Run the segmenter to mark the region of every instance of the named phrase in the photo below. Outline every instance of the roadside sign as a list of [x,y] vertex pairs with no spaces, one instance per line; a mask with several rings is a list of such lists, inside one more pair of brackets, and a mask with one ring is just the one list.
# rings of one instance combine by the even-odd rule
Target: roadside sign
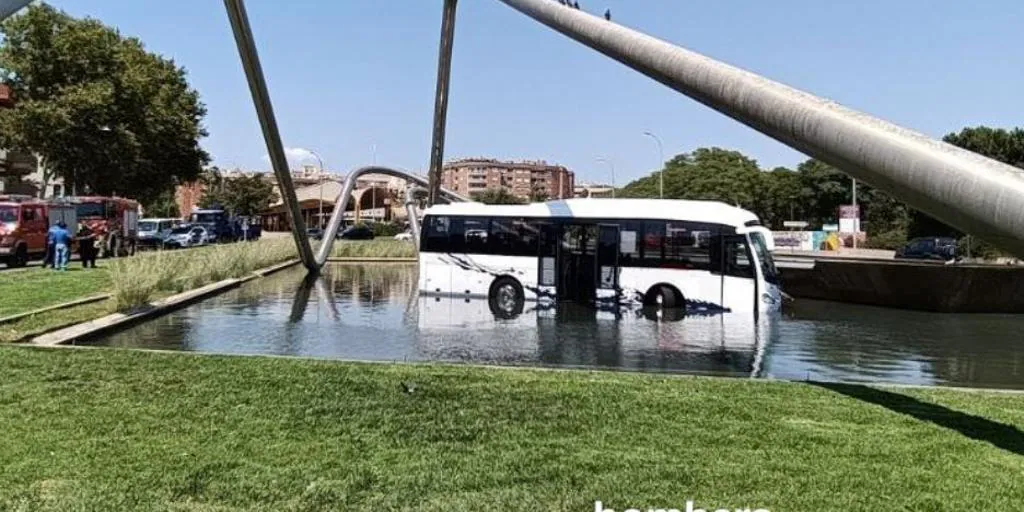
[[822,231],[829,232],[834,232],[839,231],[839,225],[837,224],[824,224],[822,227]]

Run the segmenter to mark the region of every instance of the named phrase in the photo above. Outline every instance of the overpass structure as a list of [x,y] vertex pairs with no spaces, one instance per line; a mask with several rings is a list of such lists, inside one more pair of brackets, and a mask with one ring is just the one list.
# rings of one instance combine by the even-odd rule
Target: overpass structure
[[[1024,171],[790,87],[551,0],[498,0],[523,14],[695,100],[800,151],[832,165],[856,179],[884,191],[946,223],[1024,258]],[[303,265],[315,273],[327,259],[349,196],[348,191],[358,176],[369,172],[404,177],[415,188],[426,187],[429,203],[447,200],[466,200],[440,188],[457,0],[444,0],[429,177],[428,184],[400,170],[378,167],[366,168],[350,174],[318,253],[314,255],[302,221],[276,121],[242,0],[224,0],[273,167],[292,221],[293,234]],[[0,0],[0,19],[27,5],[30,0]]]

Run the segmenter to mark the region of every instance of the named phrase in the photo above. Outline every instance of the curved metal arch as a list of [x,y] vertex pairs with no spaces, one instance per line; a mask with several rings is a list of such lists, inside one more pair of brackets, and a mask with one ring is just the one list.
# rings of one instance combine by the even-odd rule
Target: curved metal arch
[[[429,186],[429,180],[404,171],[386,167],[370,166],[358,169],[350,173],[346,178],[341,191],[337,198],[332,215],[324,233],[324,240],[317,252],[314,263],[318,269],[325,264],[331,253],[335,239],[341,227],[344,213],[355,189],[358,180],[362,175],[373,174],[385,175],[404,179],[413,186],[407,187],[406,207],[409,214],[409,221],[413,228],[414,235],[418,240],[419,228],[412,196],[419,187],[425,188]],[[472,201],[469,198],[441,188],[440,196],[448,201],[457,202]]]

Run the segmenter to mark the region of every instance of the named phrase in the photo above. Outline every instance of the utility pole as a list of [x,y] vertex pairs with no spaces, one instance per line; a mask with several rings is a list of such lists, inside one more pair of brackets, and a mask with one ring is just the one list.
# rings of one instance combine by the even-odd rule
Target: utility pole
[[312,155],[317,159],[319,166],[319,175],[318,179],[319,183],[319,200],[318,217],[316,225],[321,229],[323,228],[323,203],[324,181],[325,171],[322,159],[315,151],[309,150]]
[[445,132],[451,68],[451,62],[455,28],[457,0],[445,0],[444,5],[439,53],[437,81],[435,99],[434,123],[429,175],[428,205],[434,205],[440,198],[440,185],[444,154]]
[[856,216],[854,220],[854,229],[853,240],[852,244],[854,249],[858,248],[857,247],[857,239],[860,229],[860,213],[857,207],[857,184],[856,179],[852,179],[852,203]]
[[654,139],[656,141],[659,151],[660,166],[659,175],[659,198],[664,200],[664,171],[667,163],[665,162],[662,143],[659,137],[650,131],[645,131],[644,135]]
[[[375,195],[376,187],[376,183],[371,184],[371,203],[372,201],[371,210],[375,216],[376,214],[376,193]],[[376,156],[377,151],[377,147],[376,143],[372,143],[372,165],[376,166],[377,157]]]

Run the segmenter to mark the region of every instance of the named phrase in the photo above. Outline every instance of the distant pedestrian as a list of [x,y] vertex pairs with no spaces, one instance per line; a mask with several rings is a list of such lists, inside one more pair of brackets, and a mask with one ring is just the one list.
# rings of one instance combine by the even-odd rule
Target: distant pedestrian
[[96,264],[97,248],[97,240],[96,236],[90,228],[84,223],[79,223],[79,227],[77,235],[79,254],[83,268],[95,268]]
[[609,21],[611,20],[611,14],[610,9],[607,9],[604,15],[605,19]]
[[48,233],[48,243],[53,243],[54,247],[54,269],[66,272],[72,239],[65,222],[61,219],[55,226],[51,227]]

